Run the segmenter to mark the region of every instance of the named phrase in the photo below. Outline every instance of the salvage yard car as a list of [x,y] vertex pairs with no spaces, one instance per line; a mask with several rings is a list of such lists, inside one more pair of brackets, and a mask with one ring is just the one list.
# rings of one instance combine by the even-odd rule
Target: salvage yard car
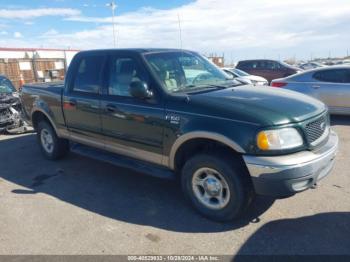
[[12,134],[25,132],[27,129],[26,123],[22,119],[22,106],[17,91],[10,80],[6,77],[0,74],[0,133],[10,133]]
[[70,66],[64,83],[49,83],[25,85],[21,95],[25,113],[37,132],[38,142],[45,157],[52,159],[62,158],[70,149],[74,152],[159,177],[180,179],[184,194],[201,214],[214,220],[224,221],[236,218],[244,212],[256,194],[285,197],[312,187],[315,183],[329,174],[333,166],[338,144],[338,137],[330,128],[328,112],[324,104],[310,97],[295,92],[266,87],[242,86],[228,77],[224,72],[199,54],[191,51],[166,49],[111,49],[79,52],[74,58]]
[[241,70],[234,68],[223,68],[223,69],[227,74],[232,75],[232,77],[236,80],[240,81],[245,84],[250,84],[260,86],[266,86],[268,85],[268,81],[264,78],[259,76],[251,75]]
[[243,60],[238,62],[236,68],[253,75],[255,75],[263,77],[269,81],[269,83],[274,79],[284,77],[295,74],[301,71],[301,70],[297,68],[280,61],[263,59],[258,59],[256,60]]

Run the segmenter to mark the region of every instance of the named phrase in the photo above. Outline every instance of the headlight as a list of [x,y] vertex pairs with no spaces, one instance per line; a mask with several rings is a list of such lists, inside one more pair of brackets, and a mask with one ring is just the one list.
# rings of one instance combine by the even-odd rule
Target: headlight
[[258,148],[265,151],[266,150],[280,150],[294,148],[303,145],[303,140],[298,131],[294,128],[282,128],[284,129],[268,130],[262,131],[258,133],[257,138],[257,144]]

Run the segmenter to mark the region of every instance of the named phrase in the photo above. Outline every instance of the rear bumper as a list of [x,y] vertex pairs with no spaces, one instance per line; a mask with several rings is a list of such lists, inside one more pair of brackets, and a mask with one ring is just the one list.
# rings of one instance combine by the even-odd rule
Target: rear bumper
[[258,195],[266,195],[278,197],[282,197],[289,196],[312,187],[315,183],[329,174],[334,166],[334,162],[338,147],[338,138],[335,132],[331,132],[327,143],[315,151],[304,151],[289,155],[268,157],[251,156],[247,155],[243,157],[249,172],[251,176],[255,191]]

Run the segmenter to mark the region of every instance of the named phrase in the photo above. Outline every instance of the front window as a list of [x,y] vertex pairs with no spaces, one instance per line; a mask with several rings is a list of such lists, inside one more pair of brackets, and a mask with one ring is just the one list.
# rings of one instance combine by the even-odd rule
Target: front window
[[225,73],[206,59],[199,55],[190,52],[182,51],[178,52],[165,52],[148,54],[144,55],[146,59],[166,90],[171,93],[180,92],[190,92],[208,88],[219,87],[227,87],[240,84],[233,80]]
[[6,78],[2,77],[0,77],[0,93],[4,94],[4,93],[8,94],[6,93],[11,93],[16,92],[16,90],[13,86],[11,82]]

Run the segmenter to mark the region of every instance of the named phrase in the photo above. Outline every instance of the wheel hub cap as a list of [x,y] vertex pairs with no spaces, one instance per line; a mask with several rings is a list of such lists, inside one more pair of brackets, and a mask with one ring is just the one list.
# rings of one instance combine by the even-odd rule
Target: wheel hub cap
[[217,210],[225,207],[228,203],[230,199],[230,190],[228,184],[223,175],[222,175],[217,171],[211,168],[204,167],[199,169],[193,174],[192,181],[192,189],[195,196],[199,202],[208,208]]
[[44,128],[41,132],[40,136],[42,145],[46,152],[51,153],[52,153],[54,148],[53,147],[53,138],[49,131],[45,129]]
[[220,192],[222,188],[221,184],[217,179],[213,178],[210,177],[204,181],[204,188],[207,193],[212,196],[217,196]]

